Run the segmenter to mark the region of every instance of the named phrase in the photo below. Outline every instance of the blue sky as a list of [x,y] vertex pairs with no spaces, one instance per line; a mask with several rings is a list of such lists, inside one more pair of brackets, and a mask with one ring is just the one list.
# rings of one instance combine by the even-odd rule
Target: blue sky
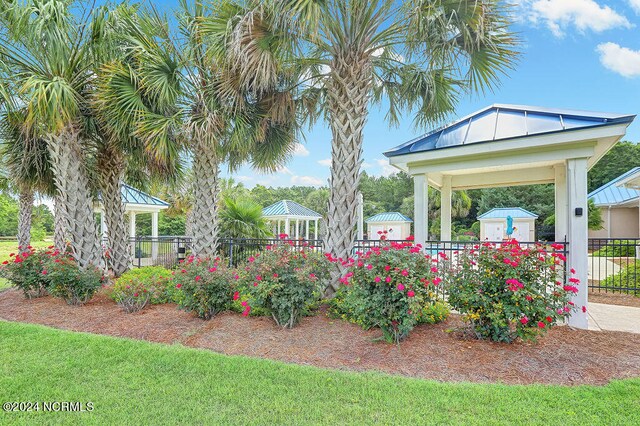
[[[522,57],[515,71],[502,80],[502,85],[493,93],[463,98],[451,120],[495,103],[506,103],[635,114],[640,111],[640,0],[510,0],[517,3],[517,23],[514,28],[522,39]],[[330,157],[330,131],[326,123],[321,122],[312,129],[305,132],[305,140],[287,166],[278,172],[270,175],[259,175],[246,166],[233,176],[249,187],[259,184],[270,186],[313,185],[325,185],[330,172],[326,162]],[[365,171],[376,175],[387,174],[392,171],[381,152],[426,132],[427,129],[415,129],[412,124],[413,115],[407,113],[398,128],[389,128],[384,120],[384,108],[372,107],[364,135]],[[628,128],[627,140],[640,142],[640,118]],[[165,7],[172,2],[162,2]]]

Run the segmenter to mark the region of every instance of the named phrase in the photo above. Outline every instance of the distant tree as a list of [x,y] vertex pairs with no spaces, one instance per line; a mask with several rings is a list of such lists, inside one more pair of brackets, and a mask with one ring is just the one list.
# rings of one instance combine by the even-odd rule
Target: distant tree
[[624,141],[615,145],[588,173],[588,190],[592,191],[603,185],[624,173],[633,168],[640,166],[640,146],[632,142]]
[[44,204],[39,205],[34,207],[33,212],[32,226],[44,229],[47,234],[52,234],[54,231],[54,216],[48,206]]
[[528,185],[526,186],[519,186],[496,188],[490,188],[481,190],[478,204],[477,215],[482,214],[494,208],[507,207],[520,207],[537,214],[539,223],[543,223],[555,210],[555,194],[553,185]]

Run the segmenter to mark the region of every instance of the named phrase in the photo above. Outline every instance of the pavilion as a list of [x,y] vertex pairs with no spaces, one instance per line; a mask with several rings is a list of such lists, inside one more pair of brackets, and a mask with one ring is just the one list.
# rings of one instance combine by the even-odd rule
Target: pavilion
[[[305,239],[309,240],[310,223],[314,222],[314,239],[318,240],[318,223],[322,216],[318,213],[291,200],[281,200],[263,209],[263,217],[273,224],[273,231],[275,235],[286,234],[297,239],[301,237],[304,230]],[[294,235],[290,233],[292,224],[294,224]]]
[[[624,136],[635,115],[603,113],[513,105],[495,104],[385,152],[390,164],[412,176],[414,181],[414,218],[415,242],[424,244],[428,239],[428,186],[436,187],[441,193],[441,240],[451,242],[451,195],[453,190],[555,183],[556,241],[568,241],[568,268],[574,268],[582,284],[573,301],[579,306],[587,306],[588,277],[587,171]],[[580,328],[588,328],[587,314],[579,310],[569,320],[570,325]]]

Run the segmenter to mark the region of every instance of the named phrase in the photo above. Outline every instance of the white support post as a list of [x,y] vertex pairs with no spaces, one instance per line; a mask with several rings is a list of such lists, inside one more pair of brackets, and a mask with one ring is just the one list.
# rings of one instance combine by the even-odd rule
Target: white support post
[[578,293],[573,296],[572,300],[577,309],[571,316],[568,322],[570,326],[582,329],[588,329],[588,313],[583,311],[583,307],[588,309],[587,305],[588,301],[588,223],[587,184],[587,158],[581,158],[567,160],[567,179],[566,184],[568,191],[568,232],[569,252],[567,266],[567,270],[576,269],[575,277],[579,279]]
[[568,227],[569,219],[567,183],[567,167],[565,163],[554,166],[555,174],[555,240],[559,242],[563,241],[568,235]]
[[159,212],[152,212],[152,241],[151,245],[152,259],[154,262],[157,258],[158,254],[158,249],[159,245],[158,240],[159,235],[158,231],[159,219]]
[[426,174],[413,175],[414,185],[414,233],[415,243],[424,246],[428,238],[428,182]]
[[107,235],[107,229],[105,219],[105,215],[104,210],[103,208],[100,212],[100,219],[101,239],[101,243],[104,243],[108,236]]
[[299,239],[299,219],[296,219],[295,226],[295,238],[298,239]]
[[452,205],[451,206],[452,198],[451,176],[446,174],[443,178],[443,183],[440,194],[441,196],[441,234],[440,239],[443,241],[451,241],[452,235],[451,225]]
[[289,224],[290,224],[289,218],[286,218],[285,221],[285,228],[284,232],[287,236],[289,239],[290,235],[290,228]]
[[357,219],[358,219],[357,226],[357,239],[359,240],[363,240],[364,238],[364,229],[363,206],[363,195],[359,191],[358,196]]
[[317,219],[315,220],[314,233],[314,239],[317,240],[318,240],[318,230],[319,220]]
[[129,236],[132,242],[131,243],[131,248],[133,257],[135,257],[136,253],[135,254],[136,245],[134,241],[134,240],[136,236],[136,213],[134,212],[130,212],[129,215]]
[[277,231],[278,235],[281,234],[281,221],[282,220],[278,219],[277,224]]
[[309,223],[310,223],[309,219],[306,219],[305,224],[305,240],[309,241]]

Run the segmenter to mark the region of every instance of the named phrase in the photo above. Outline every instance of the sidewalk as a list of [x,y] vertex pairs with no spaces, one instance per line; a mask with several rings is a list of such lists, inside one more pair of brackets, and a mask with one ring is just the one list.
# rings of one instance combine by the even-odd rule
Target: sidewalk
[[611,331],[619,331],[635,333],[640,333],[640,308],[636,307],[632,307],[597,303],[589,303],[588,310],[589,330],[600,331],[604,330]]

